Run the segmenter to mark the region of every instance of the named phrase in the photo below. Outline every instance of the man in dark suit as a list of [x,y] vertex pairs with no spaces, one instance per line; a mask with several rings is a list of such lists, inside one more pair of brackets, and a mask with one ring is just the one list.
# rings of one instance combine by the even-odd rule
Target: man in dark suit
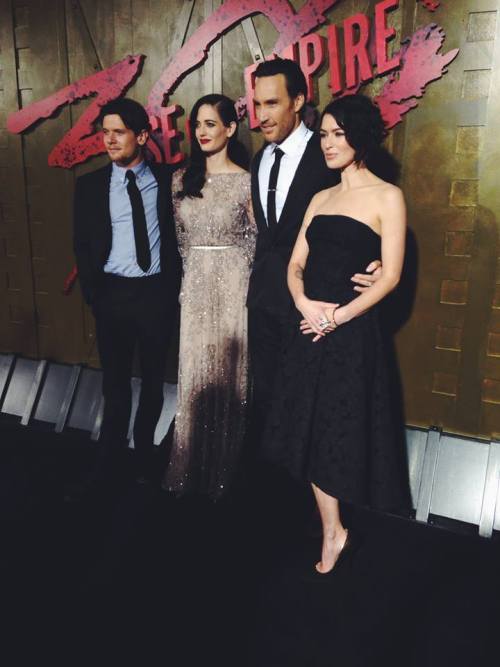
[[134,100],[123,98],[102,107],[100,119],[103,128],[104,144],[111,161],[109,165],[77,179],[74,200],[74,247],[82,292],[95,317],[97,342],[103,374],[103,393],[105,401],[97,465],[91,481],[99,486],[108,481],[120,466],[120,460],[126,449],[128,428],[131,412],[131,380],[134,351],[138,350],[142,378],[139,402],[134,424],[134,443],[138,465],[138,481],[145,481],[152,476],[153,437],[163,404],[163,382],[169,339],[175,319],[181,275],[181,262],[176,242],[171,201],[171,172],[169,167],[146,162],[143,150],[148,139],[149,123],[146,110]]
[[[254,388],[254,423],[259,437],[270,408],[276,372],[293,302],[287,287],[287,266],[308,205],[315,194],[339,181],[339,175],[327,168],[320,146],[319,135],[306,127],[301,118],[307,92],[306,80],[299,66],[291,60],[277,58],[261,63],[256,69],[254,98],[256,115],[267,144],[254,157],[252,165],[252,202],[258,230],[255,259],[251,276],[247,301],[249,321],[249,349]],[[369,274],[352,277],[362,290],[378,277]],[[366,271],[374,271],[379,263],[372,263]]]

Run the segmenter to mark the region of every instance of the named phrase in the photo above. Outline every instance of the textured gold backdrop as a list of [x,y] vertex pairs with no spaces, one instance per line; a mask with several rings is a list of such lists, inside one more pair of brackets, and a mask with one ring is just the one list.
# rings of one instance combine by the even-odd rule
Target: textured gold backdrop
[[[402,165],[401,185],[406,195],[418,270],[415,298],[411,315],[396,336],[404,389],[407,423],[417,425],[438,425],[449,431],[489,437],[500,434],[500,279],[498,241],[500,206],[497,163],[500,150],[500,0],[442,0],[441,8],[432,15],[414,0],[401,0],[401,9],[390,17],[402,37],[410,36],[417,27],[435,21],[444,27],[447,36],[443,50],[460,47],[460,53],[443,79],[430,85],[421,103],[392,134],[388,145]],[[105,69],[131,52],[148,55],[142,74],[128,94],[143,103],[169,58],[218,5],[219,0],[27,0],[0,0],[0,350],[65,362],[97,364],[92,317],[83,305],[78,288],[68,297],[61,295],[63,281],[73,264],[71,244],[71,204],[74,176],[102,165],[107,158],[95,158],[73,171],[48,168],[47,154],[86,108],[85,102],[63,109],[58,115],[20,137],[6,133],[6,115],[100,69]],[[257,15],[225,36],[211,51],[208,61],[184,80],[170,99],[187,110],[199,95],[219,90],[235,98],[243,93],[242,73],[258,44],[267,55],[278,35],[267,19]],[[344,0],[327,14],[333,23],[360,11],[371,14],[376,1]],[[316,81],[320,109],[329,100],[328,73],[324,67]],[[241,137],[253,153],[261,143],[261,137],[242,124]],[[297,9],[304,3],[294,0]],[[377,90],[377,81],[368,90]]]

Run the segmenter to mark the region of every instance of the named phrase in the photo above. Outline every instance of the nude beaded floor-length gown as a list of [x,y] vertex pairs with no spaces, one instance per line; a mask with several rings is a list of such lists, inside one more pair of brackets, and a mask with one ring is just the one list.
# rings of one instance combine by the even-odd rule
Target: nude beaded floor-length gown
[[222,495],[231,482],[238,467],[246,429],[248,388],[247,311],[245,306],[250,268],[254,253],[256,228],[251,209],[250,175],[246,172],[217,174],[208,176],[202,191],[203,198],[177,198],[176,193],[181,189],[182,170],[174,174],[172,185],[176,230],[184,271],[181,293],[181,321],[178,390],[178,402],[171,455],[163,486],[179,494],[189,491],[204,493],[214,497]]

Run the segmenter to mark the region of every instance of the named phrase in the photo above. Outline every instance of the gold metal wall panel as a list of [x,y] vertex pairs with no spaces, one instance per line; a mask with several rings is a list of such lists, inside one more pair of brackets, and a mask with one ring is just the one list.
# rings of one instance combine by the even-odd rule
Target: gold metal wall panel
[[[448,4],[438,18],[447,35],[446,48],[460,47],[460,54],[438,85],[429,88],[417,111],[406,118],[398,156],[403,164],[402,186],[408,201],[410,224],[415,233],[419,250],[419,276],[414,313],[398,337],[398,350],[404,379],[406,415],[409,422],[418,425],[434,424],[452,432],[489,437],[500,428],[500,410],[495,414],[497,404],[496,363],[497,338],[492,319],[498,268],[498,222],[500,214],[500,199],[487,196],[485,185],[487,155],[499,149],[498,125],[494,130],[495,89],[500,63],[498,56],[498,12],[500,4],[497,0],[475,2],[465,0]],[[415,14],[415,26],[425,18],[421,7]]]
[[0,146],[0,163],[3,167],[2,176],[3,183],[0,198],[0,329],[1,335],[0,346],[3,351],[15,351],[35,358],[39,353],[34,299],[30,233],[27,210],[26,184],[24,179],[25,161],[23,153],[24,138],[6,133],[5,126],[7,115],[19,109],[20,93],[16,58],[18,49],[26,43],[25,17],[26,9],[16,8],[7,0],[0,0],[0,64],[2,72],[0,96],[0,128],[2,135]]

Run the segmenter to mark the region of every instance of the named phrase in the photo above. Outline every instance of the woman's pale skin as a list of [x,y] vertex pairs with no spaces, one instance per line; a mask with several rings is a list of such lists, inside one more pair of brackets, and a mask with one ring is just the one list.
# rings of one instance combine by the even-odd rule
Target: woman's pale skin
[[[341,170],[341,181],[338,185],[320,192],[314,196],[308,208],[288,266],[288,285],[296,306],[303,316],[300,326],[303,334],[315,334],[312,343],[321,344],[323,336],[336,334],[331,326],[321,329],[320,323],[326,320],[340,326],[361,315],[380,301],[396,287],[399,281],[403,264],[406,233],[406,212],[403,194],[399,188],[380,179],[367,169],[365,165],[354,161],[355,151],[348,143],[344,132],[333,116],[326,114],[322,120],[320,132],[322,149],[328,167]],[[352,218],[368,226],[381,237],[381,253],[382,265],[379,271],[380,275],[371,287],[342,307],[338,303],[309,300],[304,291],[303,274],[307,261],[309,250],[305,232],[315,215],[338,215]],[[324,574],[333,568],[347,538],[347,532],[341,522],[338,500],[322,491],[313,484],[313,490],[320,512],[323,528],[323,540],[321,560],[316,566],[317,571]]]
[[231,122],[229,126],[225,126],[218,112],[216,107],[208,104],[202,104],[198,111],[195,128],[195,135],[201,149],[206,154],[206,174],[235,173],[244,173],[244,170],[229,159],[227,151],[229,140],[235,133],[237,126],[235,122]]

